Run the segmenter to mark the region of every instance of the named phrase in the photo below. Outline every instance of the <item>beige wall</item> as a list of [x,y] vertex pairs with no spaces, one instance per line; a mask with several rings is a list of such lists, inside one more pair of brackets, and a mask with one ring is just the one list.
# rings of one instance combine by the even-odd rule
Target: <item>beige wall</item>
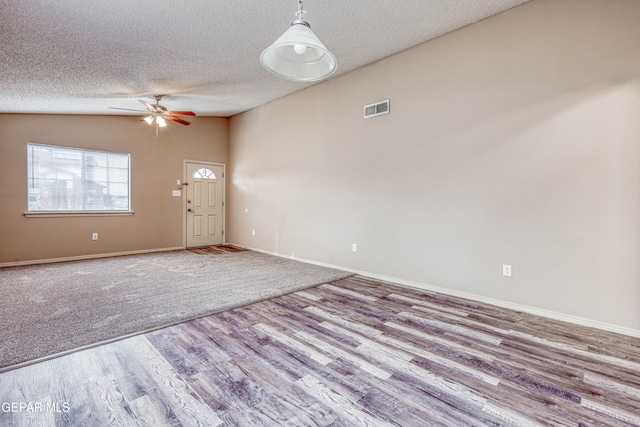
[[[244,246],[523,305],[640,331],[640,54],[640,0],[534,0],[526,4],[377,63],[230,119],[229,241]],[[391,98],[391,114],[367,120],[361,118],[364,104]],[[501,277],[502,263],[514,266],[512,278]],[[351,252],[353,242],[359,245],[358,253]]]
[[[227,142],[228,118],[193,118],[191,126],[167,126],[156,140],[154,129],[139,121],[139,117],[40,115],[1,114],[0,119],[0,264],[111,253],[150,250],[183,246],[183,202],[181,197],[172,197],[171,191],[177,189],[176,180],[183,179],[183,160],[192,160],[227,163]],[[119,152],[131,154],[131,188],[133,216],[115,217],[28,218],[23,215],[27,208],[27,195],[26,146],[28,142]],[[91,241],[92,232],[99,232],[99,241]]]

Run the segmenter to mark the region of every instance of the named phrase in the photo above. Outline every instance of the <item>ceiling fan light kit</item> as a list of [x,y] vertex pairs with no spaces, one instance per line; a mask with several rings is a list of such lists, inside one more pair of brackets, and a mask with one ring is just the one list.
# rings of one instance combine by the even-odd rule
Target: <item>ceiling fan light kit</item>
[[280,77],[289,80],[301,82],[312,82],[325,79],[334,74],[337,68],[337,59],[323,44],[313,32],[308,24],[304,19],[305,12],[301,0],[298,0],[299,9],[295,14],[297,18],[291,25],[287,31],[270,46],[261,53],[260,61],[267,70]]
[[155,119],[156,123],[158,126],[158,127],[162,128],[167,126],[167,124],[165,120],[162,116],[157,116]]

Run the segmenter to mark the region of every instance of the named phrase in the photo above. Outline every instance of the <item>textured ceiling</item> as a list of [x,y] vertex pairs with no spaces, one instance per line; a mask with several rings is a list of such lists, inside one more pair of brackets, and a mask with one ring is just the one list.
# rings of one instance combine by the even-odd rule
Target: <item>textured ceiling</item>
[[[83,0],[0,0],[0,113],[126,114],[108,108],[115,107],[139,109],[142,105],[135,99],[144,98],[151,102],[154,94],[167,94],[161,103],[171,110],[191,110],[203,116],[230,116],[292,93],[310,85],[281,80],[263,69],[259,62],[260,53],[287,29],[297,9],[297,0],[245,1],[213,0],[112,0],[99,2]],[[520,4],[527,0],[305,0],[306,19],[318,37],[338,58],[338,71],[332,78]]]

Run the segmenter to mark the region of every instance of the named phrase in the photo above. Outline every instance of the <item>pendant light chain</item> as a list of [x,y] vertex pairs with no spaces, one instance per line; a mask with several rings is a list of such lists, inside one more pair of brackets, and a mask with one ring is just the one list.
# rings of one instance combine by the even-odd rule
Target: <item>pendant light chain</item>
[[303,9],[303,5],[302,0],[298,0],[298,3],[299,9],[295,14],[295,15],[299,20],[304,21],[304,17],[307,12]]

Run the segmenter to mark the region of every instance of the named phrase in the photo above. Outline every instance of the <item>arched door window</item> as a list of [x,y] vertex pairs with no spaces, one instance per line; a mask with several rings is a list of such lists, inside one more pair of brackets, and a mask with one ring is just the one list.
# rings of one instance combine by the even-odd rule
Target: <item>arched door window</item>
[[208,179],[213,180],[217,179],[215,173],[211,170],[207,168],[200,168],[194,172],[193,177],[195,179]]

